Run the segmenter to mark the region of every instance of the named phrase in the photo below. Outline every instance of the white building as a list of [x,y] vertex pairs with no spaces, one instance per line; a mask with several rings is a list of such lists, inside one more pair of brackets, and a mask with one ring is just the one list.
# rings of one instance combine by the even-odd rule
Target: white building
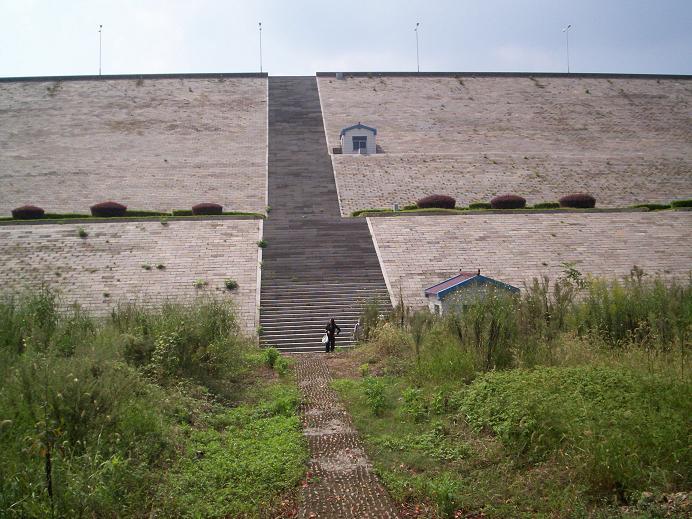
[[519,289],[515,287],[488,277],[480,275],[480,269],[476,272],[462,272],[429,288],[425,289],[425,296],[428,301],[428,307],[432,313],[443,314],[452,311],[462,310],[469,305],[482,301],[492,291],[503,291],[509,293],[518,293]]
[[376,144],[376,139],[377,129],[364,125],[359,122],[358,124],[342,129],[340,133],[341,148],[343,154],[375,154],[377,149]]

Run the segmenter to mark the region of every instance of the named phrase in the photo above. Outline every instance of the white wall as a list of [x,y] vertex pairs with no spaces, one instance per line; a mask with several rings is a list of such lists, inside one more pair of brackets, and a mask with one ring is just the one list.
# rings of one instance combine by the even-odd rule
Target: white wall
[[342,137],[342,153],[347,154],[354,153],[352,137],[357,136],[366,136],[367,138],[366,150],[368,154],[376,154],[376,137],[373,132],[365,129],[352,129],[345,132]]

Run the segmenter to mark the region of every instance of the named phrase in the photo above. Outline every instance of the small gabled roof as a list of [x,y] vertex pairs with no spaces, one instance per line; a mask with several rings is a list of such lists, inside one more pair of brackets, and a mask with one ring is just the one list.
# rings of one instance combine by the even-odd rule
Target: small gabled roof
[[361,122],[359,122],[355,125],[353,125],[342,129],[339,135],[340,137],[344,135],[347,131],[354,129],[365,129],[373,132],[374,135],[378,134],[377,133],[377,129],[366,125],[361,124]]
[[425,289],[425,296],[428,297],[432,295],[437,296],[439,299],[448,293],[468,284],[475,282],[490,284],[513,292],[518,292],[519,288],[513,286],[482,275],[476,272],[462,272],[437,284]]

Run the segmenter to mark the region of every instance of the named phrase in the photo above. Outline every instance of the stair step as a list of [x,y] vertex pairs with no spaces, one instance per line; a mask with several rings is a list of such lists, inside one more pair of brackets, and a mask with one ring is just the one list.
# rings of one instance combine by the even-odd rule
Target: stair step
[[341,219],[331,158],[328,152],[317,84],[315,77],[269,77],[268,131],[268,182],[269,204],[274,209],[264,224],[264,238],[269,246],[263,251],[260,302],[261,345],[274,345],[283,352],[324,352],[321,340],[326,323],[333,317],[343,330],[336,345],[350,347],[355,343],[351,334],[361,314],[363,305],[374,300],[388,308],[390,300],[366,220]]

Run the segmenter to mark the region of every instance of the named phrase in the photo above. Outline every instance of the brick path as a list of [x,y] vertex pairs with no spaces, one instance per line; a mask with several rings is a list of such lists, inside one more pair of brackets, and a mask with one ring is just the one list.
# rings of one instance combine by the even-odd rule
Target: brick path
[[296,371],[298,382],[303,398],[302,411],[304,431],[309,443],[310,455],[308,484],[303,488],[299,518],[394,518],[398,517],[391,500],[373,472],[370,462],[365,453],[357,432],[353,427],[350,417],[339,400],[336,392],[330,388],[331,375],[322,353],[296,355],[297,362]]

